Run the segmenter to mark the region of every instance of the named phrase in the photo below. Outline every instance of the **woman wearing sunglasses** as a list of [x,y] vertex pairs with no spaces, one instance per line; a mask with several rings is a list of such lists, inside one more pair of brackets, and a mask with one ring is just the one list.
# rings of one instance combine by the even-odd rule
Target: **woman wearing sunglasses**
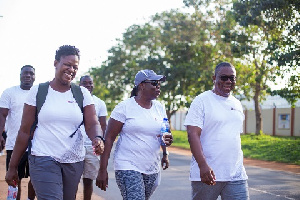
[[231,93],[235,86],[236,80],[236,71],[233,65],[226,62],[222,62],[216,66],[213,77],[214,87],[212,90],[206,91],[196,97],[192,103],[185,120],[185,126],[187,126],[188,137],[193,157],[191,162],[190,175],[192,190],[192,199],[199,200],[216,200],[220,194],[222,200],[245,200],[249,199],[247,177],[245,169],[243,165],[243,153],[241,149],[241,143],[240,134],[243,130],[243,124],[244,116],[242,106],[239,100],[234,97]]
[[[166,112],[162,104],[155,100],[160,94],[160,82],[165,81],[165,76],[156,74],[153,70],[146,70],[138,71],[135,77],[135,86],[132,92],[132,97],[118,104],[114,109],[111,114],[105,134],[106,142],[104,152],[101,157],[100,168],[96,183],[98,187],[105,191],[108,185],[108,178],[107,169],[108,161],[113,144],[118,134],[120,134],[115,148],[114,159],[114,165],[116,181],[121,193],[123,199],[133,199],[148,200],[160,182],[160,144],[158,136],[160,133],[161,123],[166,116]],[[173,140],[172,135],[166,135],[165,140],[166,146],[163,147],[163,156],[161,164],[164,170],[169,167],[168,154],[165,147],[171,145]]]

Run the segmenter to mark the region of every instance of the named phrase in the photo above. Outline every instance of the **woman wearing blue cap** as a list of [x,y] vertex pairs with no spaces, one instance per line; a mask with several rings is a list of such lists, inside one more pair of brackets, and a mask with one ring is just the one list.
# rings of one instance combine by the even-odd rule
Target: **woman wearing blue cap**
[[[135,77],[135,85],[130,98],[118,104],[114,109],[111,114],[106,131],[106,143],[103,155],[101,156],[100,169],[96,183],[98,187],[105,191],[108,185],[108,178],[107,169],[108,161],[113,144],[118,134],[119,136],[116,146],[114,156],[114,165],[116,181],[121,192],[123,199],[149,199],[152,194],[160,182],[160,155],[159,157],[160,145],[159,138],[157,137],[160,133],[161,124],[166,115],[165,107],[155,99],[160,95],[160,83],[166,79],[164,75],[158,75],[152,70],[145,69],[138,72]],[[168,168],[169,164],[167,152],[165,147],[163,147],[163,157],[161,160],[161,164],[164,169]],[[166,135],[165,140],[166,146],[170,146],[173,140],[172,135]]]

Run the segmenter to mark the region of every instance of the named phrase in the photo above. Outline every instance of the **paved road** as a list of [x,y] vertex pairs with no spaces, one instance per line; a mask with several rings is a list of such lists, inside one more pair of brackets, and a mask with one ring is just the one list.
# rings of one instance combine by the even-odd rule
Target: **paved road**
[[[250,166],[246,166],[246,170],[249,177],[248,184],[249,184],[250,200],[300,200],[300,175],[287,172],[277,171]],[[186,156],[175,154],[170,155],[171,166],[169,169],[162,171],[162,179],[161,184],[152,196],[151,200],[183,200],[190,199],[190,181],[188,180],[189,174],[189,170],[190,156]],[[94,192],[106,200],[122,200],[120,192],[115,182],[113,169],[112,166],[112,157],[109,162],[109,188],[105,193],[98,188],[94,187]]]

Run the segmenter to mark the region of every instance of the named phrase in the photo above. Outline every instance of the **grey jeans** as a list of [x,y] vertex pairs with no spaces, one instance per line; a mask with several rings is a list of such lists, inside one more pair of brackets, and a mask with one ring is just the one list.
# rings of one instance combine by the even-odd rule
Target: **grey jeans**
[[83,171],[84,162],[83,161],[75,163],[60,163],[56,161],[51,157],[47,156],[39,156],[29,155],[29,161],[31,181],[35,190],[38,200],[75,200],[79,182]]
[[193,181],[191,182],[192,190],[192,199],[195,200],[216,200],[220,194],[222,200],[249,200],[248,184],[246,180],[240,180],[238,181],[233,181],[221,182],[217,181],[215,185],[208,185],[200,181]]

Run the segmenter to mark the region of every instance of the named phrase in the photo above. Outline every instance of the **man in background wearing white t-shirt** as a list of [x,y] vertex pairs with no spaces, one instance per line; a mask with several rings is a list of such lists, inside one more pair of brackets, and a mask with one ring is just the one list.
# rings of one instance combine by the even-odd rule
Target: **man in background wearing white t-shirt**
[[243,164],[243,153],[241,149],[241,143],[240,134],[243,130],[243,124],[244,116],[242,106],[239,100],[232,96],[231,92],[234,88],[236,81],[236,69],[229,63],[224,62],[217,65],[213,77],[214,86],[213,90],[206,91],[197,96],[192,103],[185,120],[185,126],[187,126],[188,138],[193,156],[191,162],[190,177],[192,189],[192,199],[197,200],[216,200],[220,194],[223,200],[248,200],[249,196],[247,180],[247,176]]
[[[84,144],[86,152],[84,163],[83,181],[84,199],[85,200],[91,200],[91,198],[93,191],[93,180],[95,180],[98,174],[99,168],[99,161],[100,157],[93,154],[92,143],[92,141],[88,138],[86,134],[82,134],[85,136],[84,139]],[[92,95],[94,102],[96,111],[96,114],[100,123],[103,134],[105,133],[106,127],[106,121],[107,111],[106,107],[105,102],[100,99],[94,95]],[[84,87],[88,89],[90,92],[92,94],[94,86],[93,79],[88,75],[80,77],[80,83],[79,85]],[[85,133],[85,130],[83,125],[82,124],[81,129],[82,133]]]
[[[0,101],[0,131],[4,130],[4,126],[6,125],[5,129],[7,132],[6,144],[5,146],[7,155],[6,162],[6,170],[8,170],[8,167],[20,126],[23,112],[23,106],[29,91],[32,86],[35,79],[35,69],[30,65],[26,65],[21,68],[20,79],[20,85],[9,88],[4,91],[1,96]],[[21,179],[29,177],[29,171],[28,154],[29,153],[25,152],[18,166],[18,175],[20,180],[18,186],[18,194],[17,199],[20,199],[21,191]],[[35,197],[35,192],[31,183],[29,180],[28,185],[28,199],[33,200]]]

